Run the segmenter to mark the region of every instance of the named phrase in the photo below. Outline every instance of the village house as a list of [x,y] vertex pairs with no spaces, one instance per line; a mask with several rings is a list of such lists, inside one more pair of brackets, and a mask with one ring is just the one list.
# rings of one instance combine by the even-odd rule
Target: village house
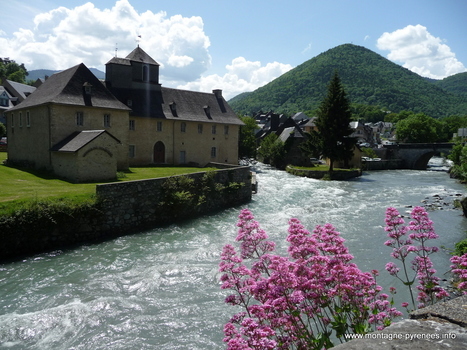
[[159,83],[159,65],[138,46],[125,58],[112,58],[106,65],[106,81],[103,85],[85,65],[81,64],[51,76],[21,103],[6,112],[8,124],[8,162],[37,169],[45,169],[74,182],[109,180],[115,178],[117,170],[124,170],[131,166],[159,164],[195,164],[201,166],[214,162],[236,164],[238,160],[238,141],[239,127],[243,124],[235,114],[222,96],[221,90],[205,93],[165,88]]

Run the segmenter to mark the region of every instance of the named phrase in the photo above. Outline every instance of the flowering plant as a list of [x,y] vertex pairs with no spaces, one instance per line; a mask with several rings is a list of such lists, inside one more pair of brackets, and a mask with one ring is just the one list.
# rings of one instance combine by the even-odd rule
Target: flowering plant
[[[428,217],[426,210],[422,207],[414,207],[411,213],[412,220],[408,226],[404,226],[405,221],[395,208],[389,207],[386,211],[386,225],[385,229],[388,233],[389,240],[385,242],[385,245],[393,248],[391,255],[394,259],[401,261],[403,270],[399,275],[400,269],[395,263],[391,262],[386,264],[386,270],[392,275],[396,277],[408,287],[410,294],[413,308],[415,309],[415,303],[412,286],[416,278],[419,283],[417,286],[418,294],[417,299],[419,303],[418,308],[424,307],[427,303],[433,304],[437,301],[450,296],[443,288],[439,286],[439,278],[435,275],[436,271],[430,258],[429,255],[438,251],[438,247],[434,246],[432,247],[427,245],[427,241],[438,238],[433,228],[433,223]],[[411,262],[414,273],[411,277],[407,265],[407,258],[412,252],[415,256]],[[407,307],[408,303],[404,302],[402,307]]]
[[461,256],[453,256],[450,260],[452,264],[451,266],[452,272],[456,278],[457,279],[456,283],[458,289],[463,291],[463,294],[467,294],[467,253]]
[[394,308],[387,294],[381,293],[382,288],[376,284],[377,271],[363,272],[352,261],[353,257],[344,244],[344,240],[331,224],[316,227],[313,233],[308,232],[297,219],[290,219],[287,240],[289,244],[287,257],[274,254],[275,244],[268,240],[267,234],[262,230],[250,211],[246,209],[239,215],[237,240],[240,244],[239,254],[233,245],[228,244],[223,248],[220,265],[222,288],[232,290],[233,294],[227,296],[225,303],[241,307],[241,311],[235,314],[224,327],[225,341],[230,349],[318,349],[333,347],[332,340],[344,341],[349,333],[365,333],[388,326],[393,318],[403,315]]

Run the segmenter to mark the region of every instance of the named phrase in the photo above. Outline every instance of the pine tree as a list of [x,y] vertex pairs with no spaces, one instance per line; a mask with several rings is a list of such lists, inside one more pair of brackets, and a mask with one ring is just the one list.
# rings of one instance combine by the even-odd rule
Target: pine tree
[[315,122],[317,129],[313,138],[315,147],[319,149],[322,156],[329,159],[329,172],[333,172],[334,162],[340,160],[347,163],[353,156],[353,148],[355,144],[355,140],[349,137],[353,131],[350,127],[351,117],[350,103],[336,70],[328,86],[327,95],[321,103],[317,112],[317,118]]

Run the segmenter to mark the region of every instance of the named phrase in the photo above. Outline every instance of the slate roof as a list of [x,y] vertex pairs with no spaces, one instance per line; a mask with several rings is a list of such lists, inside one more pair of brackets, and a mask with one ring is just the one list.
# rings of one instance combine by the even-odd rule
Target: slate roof
[[206,122],[225,124],[244,125],[222,96],[219,89],[219,94],[192,91],[161,87],[159,91],[155,90],[142,93],[141,91],[128,89],[112,89],[114,95],[122,101],[132,100],[132,111],[129,115],[174,120]]
[[77,151],[89,143],[103,134],[106,133],[116,140],[118,143],[122,143],[106,130],[86,130],[82,131],[78,131],[73,133],[66,138],[55,145],[51,149],[51,151],[58,152],[70,152],[72,153]]
[[159,64],[153,59],[142,49],[138,46],[125,58],[121,58],[115,57],[110,60],[107,64],[111,63],[127,65],[131,65],[131,61],[139,62],[159,66]]
[[[10,109],[10,111],[51,103],[79,106],[90,106],[110,109],[131,110],[127,106],[120,102],[97,78],[83,63],[63,71],[55,74],[50,77],[40,86],[26,99],[15,107]],[[92,85],[92,93],[88,95],[84,90],[85,83]]]
[[25,99],[36,90],[36,87],[25,84],[24,84],[9,80],[6,80],[7,84],[6,89],[8,90],[9,88],[14,91],[9,91],[11,95]]

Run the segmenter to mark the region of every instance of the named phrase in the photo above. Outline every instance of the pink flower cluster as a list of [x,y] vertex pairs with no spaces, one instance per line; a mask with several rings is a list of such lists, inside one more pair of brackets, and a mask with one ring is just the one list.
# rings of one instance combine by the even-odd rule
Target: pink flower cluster
[[451,271],[454,275],[456,278],[458,283],[457,286],[458,289],[463,291],[464,294],[467,294],[467,253],[461,256],[453,256],[450,260],[452,264],[451,267]]
[[[428,303],[433,304],[438,300],[442,300],[450,295],[443,288],[439,286],[439,278],[435,275],[436,271],[430,258],[429,255],[438,251],[438,247],[434,246],[427,246],[427,241],[438,238],[433,228],[433,223],[428,217],[426,210],[421,207],[416,207],[412,209],[411,216],[412,220],[408,226],[404,226],[404,220],[395,208],[389,207],[386,211],[386,225],[385,229],[388,233],[389,240],[384,244],[393,248],[391,255],[393,258],[402,262],[402,271],[395,263],[391,262],[386,264],[386,270],[392,275],[396,277],[408,286],[414,309],[415,305],[412,288],[411,289],[416,277],[419,283],[417,286],[418,294],[417,299],[419,303],[418,308],[424,307]],[[415,255],[411,263],[416,275],[410,276],[406,263],[407,258],[412,253]],[[404,303],[403,307],[407,307],[408,303]]]
[[222,288],[232,290],[233,294],[226,297],[226,304],[240,306],[242,310],[233,316],[224,328],[225,340],[230,350],[239,349],[319,349],[332,347],[332,336],[343,342],[347,333],[365,333],[375,329],[382,329],[390,324],[392,319],[403,315],[393,307],[388,295],[381,293],[382,288],[376,284],[377,271],[363,272],[352,261],[353,257],[344,244],[344,240],[332,225],[317,226],[312,233],[308,232],[297,219],[290,219],[287,241],[289,245],[287,258],[273,253],[276,245],[267,239],[267,235],[260,227],[249,210],[241,210],[238,224],[239,230],[236,240],[241,243],[239,254],[232,245],[227,245],[223,248],[220,265]]

